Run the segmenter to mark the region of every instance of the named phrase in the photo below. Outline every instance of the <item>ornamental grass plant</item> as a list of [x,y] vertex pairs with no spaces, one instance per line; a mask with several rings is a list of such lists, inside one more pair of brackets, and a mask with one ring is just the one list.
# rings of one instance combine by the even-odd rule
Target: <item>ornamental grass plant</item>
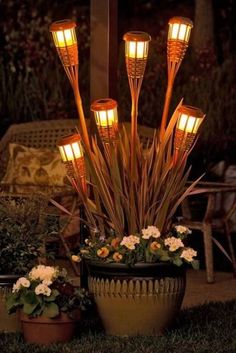
[[[187,196],[199,192],[195,187],[198,181],[187,187],[186,184],[191,170],[186,168],[188,157],[194,145],[195,135],[200,124],[193,119],[203,120],[204,114],[197,108],[185,106],[182,99],[169,120],[168,109],[170,99],[169,92],[173,87],[173,82],[187,48],[187,42],[182,39],[171,38],[172,26],[182,26],[186,30],[185,35],[189,38],[192,23],[188,18],[174,17],[169,22],[168,53],[168,85],[160,130],[155,130],[154,137],[144,143],[137,132],[138,116],[138,100],[147,60],[148,44],[151,38],[147,33],[139,32],[129,32],[124,35],[126,46],[126,64],[131,96],[131,128],[118,123],[115,117],[113,122],[109,122],[117,104],[109,98],[96,101],[91,105],[91,109],[94,113],[98,131],[97,135],[90,135],[84,116],[78,81],[78,51],[75,30],[76,25],[73,21],[67,20],[54,22],[50,28],[60,58],[73,89],[79,116],[79,123],[78,134],[63,138],[58,144],[60,152],[68,170],[68,176],[72,185],[76,190],[83,205],[85,216],[84,220],[90,233],[89,248],[82,249],[83,254],[91,254],[96,249],[97,259],[117,262],[122,259],[127,263],[169,261],[180,267],[183,258],[191,263],[196,253],[191,249],[185,248],[182,244],[181,235],[176,231],[172,231],[174,220],[178,207]],[[142,233],[149,227],[155,227],[160,234],[155,251],[151,247],[151,242],[144,242]],[[129,55],[130,42],[147,49],[141,58],[137,58],[133,53]],[[113,257],[107,255],[115,238],[125,252],[119,252]],[[179,124],[182,115],[186,118],[183,127],[184,132],[180,131]],[[181,243],[174,251],[171,245]],[[187,118],[193,121],[188,126]],[[130,240],[132,247],[127,246]],[[172,242],[167,243],[170,238]]]

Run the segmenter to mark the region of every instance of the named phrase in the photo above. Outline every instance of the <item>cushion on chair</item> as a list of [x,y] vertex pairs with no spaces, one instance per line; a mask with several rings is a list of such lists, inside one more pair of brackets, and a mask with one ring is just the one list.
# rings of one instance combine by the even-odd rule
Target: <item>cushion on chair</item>
[[68,184],[66,175],[66,171],[65,167],[61,161],[60,155],[57,150],[53,151],[48,149],[38,149],[24,146],[19,144],[9,143],[9,160],[6,173],[1,183],[11,184],[49,186],[61,186]]

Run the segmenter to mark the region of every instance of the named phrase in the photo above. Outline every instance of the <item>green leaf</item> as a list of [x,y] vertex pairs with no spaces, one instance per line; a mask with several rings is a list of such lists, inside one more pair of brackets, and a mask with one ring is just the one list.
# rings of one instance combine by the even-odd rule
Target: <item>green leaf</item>
[[22,298],[23,302],[30,304],[38,304],[39,301],[37,295],[34,293],[36,292],[30,291],[27,292],[22,295]]
[[170,255],[169,257],[168,252],[162,249],[159,249],[157,253],[158,257],[159,257],[160,261],[169,261],[170,259]]
[[173,259],[173,264],[177,266],[181,266],[183,263],[183,261],[178,257],[177,257]]
[[10,295],[9,295],[6,301],[6,308],[8,312],[8,313],[12,313],[16,311],[17,307],[20,306],[21,303],[19,299],[18,293],[14,293]]
[[48,297],[46,297],[44,298],[45,302],[50,302],[55,301],[56,297],[59,295],[59,291],[57,289],[53,289],[50,296]]
[[28,315],[31,315],[38,305],[38,303],[33,304],[25,303],[24,302],[23,308],[23,312]]
[[193,269],[198,270],[199,268],[199,261],[198,260],[194,260],[191,262],[191,266],[192,264]]
[[45,305],[45,309],[44,307],[43,313],[42,315],[47,317],[49,318],[53,318],[57,316],[58,314],[59,316],[59,308],[57,304],[50,302],[52,303],[46,303]]

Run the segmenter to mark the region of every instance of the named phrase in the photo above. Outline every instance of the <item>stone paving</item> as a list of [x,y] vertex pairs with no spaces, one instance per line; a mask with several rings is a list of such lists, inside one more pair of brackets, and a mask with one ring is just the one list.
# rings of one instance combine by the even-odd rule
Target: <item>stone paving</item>
[[234,278],[232,272],[215,272],[215,283],[211,284],[206,284],[206,275],[205,271],[201,270],[197,271],[192,270],[188,270],[187,275],[187,284],[186,291],[182,307],[189,307],[205,303],[211,301],[225,301],[233,299],[236,299],[236,278]]

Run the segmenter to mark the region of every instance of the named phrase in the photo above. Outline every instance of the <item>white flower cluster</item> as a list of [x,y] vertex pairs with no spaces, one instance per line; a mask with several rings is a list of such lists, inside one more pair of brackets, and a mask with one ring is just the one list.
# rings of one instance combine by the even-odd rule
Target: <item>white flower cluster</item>
[[36,295],[38,295],[42,294],[46,296],[50,296],[51,292],[51,289],[44,283],[39,284],[37,287],[36,285],[35,291]]
[[192,233],[190,229],[186,227],[181,225],[177,225],[176,227],[175,225],[175,229],[178,233],[182,234],[186,234],[187,235]]
[[128,236],[124,236],[120,244],[125,246],[126,247],[131,250],[134,250],[135,249],[135,245],[140,243],[140,238],[137,236],[132,235]]
[[29,274],[29,278],[33,280],[50,281],[52,282],[55,278],[57,278],[59,274],[59,270],[58,269],[51,266],[39,265],[37,266],[36,266],[31,270]]
[[169,251],[173,252],[182,247],[184,247],[184,245],[181,239],[174,237],[169,237],[164,240],[164,244],[167,246],[169,246]]
[[20,277],[17,281],[13,286],[12,292],[14,293],[19,291],[21,287],[29,288],[30,286],[30,282],[27,278],[23,277]]
[[181,255],[179,256],[182,258],[183,258],[189,262],[192,262],[193,261],[193,257],[197,256],[197,252],[193,249],[192,248],[188,248],[183,250]]
[[66,270],[64,269],[60,272],[57,268],[49,266],[41,265],[40,265],[33,267],[29,274],[29,280],[25,277],[20,277],[17,281],[13,286],[13,288],[12,292],[14,293],[19,291],[22,287],[29,288],[31,284],[31,281],[38,281],[42,282],[38,284],[35,288],[35,292],[36,296],[41,294],[46,296],[50,296],[52,291],[49,287],[53,282],[59,275],[59,274],[62,276],[66,276],[67,274]]
[[158,228],[154,226],[148,226],[147,228],[143,229],[142,230],[142,238],[145,239],[150,239],[151,237],[154,238],[158,238],[162,235],[161,234]]

